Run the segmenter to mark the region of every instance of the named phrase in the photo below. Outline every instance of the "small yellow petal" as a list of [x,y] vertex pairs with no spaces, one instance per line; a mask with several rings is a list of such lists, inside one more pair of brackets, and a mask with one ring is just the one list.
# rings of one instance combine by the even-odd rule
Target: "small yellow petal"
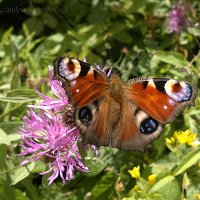
[[174,137],[171,137],[171,141],[173,145],[175,142],[175,141]]
[[197,137],[197,134],[193,133],[190,133],[192,132],[188,129],[185,131],[177,131],[174,133],[174,137],[177,141],[178,143],[183,144],[187,144],[192,146],[192,144],[193,146],[195,142]]
[[135,192],[140,192],[139,186],[136,184],[133,189],[134,189]]
[[148,177],[148,181],[151,185],[155,184],[156,180],[156,176],[157,175],[153,174]]
[[134,167],[133,170],[128,170],[128,171],[131,175],[133,178],[138,179],[140,176],[140,166],[136,166],[138,167]]
[[169,138],[165,138],[166,143],[168,144],[172,144],[172,142]]

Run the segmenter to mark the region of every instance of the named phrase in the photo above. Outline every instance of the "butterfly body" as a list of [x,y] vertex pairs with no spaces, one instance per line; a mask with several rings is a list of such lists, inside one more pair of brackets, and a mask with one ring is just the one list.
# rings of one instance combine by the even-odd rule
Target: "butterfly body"
[[151,78],[147,79],[140,78],[131,80],[124,83],[117,74],[112,74],[109,78],[102,72],[94,68],[89,64],[74,58],[57,58],[54,63],[54,78],[61,81],[70,102],[75,107],[74,116],[74,120],[77,127],[83,135],[83,142],[87,144],[93,144],[97,146],[109,146],[127,150],[129,149],[134,150],[144,151],[150,142],[158,138],[163,129],[163,125],[173,121],[178,114],[188,105],[194,105],[194,100],[196,96],[197,92],[189,83],[168,79]]

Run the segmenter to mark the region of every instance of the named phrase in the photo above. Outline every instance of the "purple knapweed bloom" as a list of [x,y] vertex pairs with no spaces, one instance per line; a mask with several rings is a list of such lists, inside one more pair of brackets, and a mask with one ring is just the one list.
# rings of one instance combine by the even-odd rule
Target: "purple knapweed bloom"
[[188,14],[191,9],[190,5],[188,4],[176,4],[174,5],[173,5],[172,9],[169,14],[168,17],[166,25],[167,25],[168,31],[170,33],[174,32],[179,33],[180,33],[181,30],[188,29],[186,28],[190,25],[189,24]]
[[[30,156],[24,160],[21,165],[34,161],[41,160],[47,161],[47,167],[48,165],[48,170],[39,174],[45,174],[50,173],[51,175],[48,180],[49,184],[59,177],[63,180],[63,184],[67,181],[73,179],[75,169],[84,172],[88,172],[89,170],[84,164],[81,156],[79,152],[78,142],[80,138],[80,133],[76,127],[70,127],[63,122],[63,113],[65,109],[69,105],[67,97],[61,83],[57,80],[53,80],[53,72],[51,67],[49,68],[50,82],[50,86],[53,93],[57,98],[52,98],[48,97],[37,91],[36,91],[43,100],[39,105],[29,105],[28,116],[23,116],[24,125],[20,128],[19,133],[21,135],[22,139],[20,146],[22,147],[22,152],[18,155],[23,156]],[[97,154],[96,148],[93,145],[83,145],[83,148],[86,149],[90,146]]]

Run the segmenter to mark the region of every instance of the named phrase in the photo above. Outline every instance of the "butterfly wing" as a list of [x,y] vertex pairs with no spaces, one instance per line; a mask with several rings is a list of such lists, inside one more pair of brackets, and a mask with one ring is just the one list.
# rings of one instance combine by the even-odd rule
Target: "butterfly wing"
[[161,124],[156,120],[150,117],[147,113],[140,109],[132,102],[130,102],[127,98],[122,108],[124,110],[119,122],[119,123],[114,132],[115,137],[116,136],[113,140],[112,146],[125,150],[136,150],[144,152],[149,144],[160,136],[160,134],[163,130],[163,125]]
[[127,84],[125,88],[127,96],[131,101],[135,103],[138,107],[144,111],[150,116],[155,119],[160,123],[165,124],[174,121],[175,117],[188,105],[194,105],[194,100],[197,94],[197,92],[189,83],[170,79],[155,78],[153,79],[133,79]]
[[85,62],[78,60],[74,58],[64,57],[60,58],[57,58],[54,62],[54,79],[60,80],[62,83],[63,88],[64,88],[69,99],[70,104],[72,104],[75,108],[80,107],[82,107],[94,101],[102,96],[105,92],[108,86],[109,81],[108,77],[99,71],[95,69],[89,64]]

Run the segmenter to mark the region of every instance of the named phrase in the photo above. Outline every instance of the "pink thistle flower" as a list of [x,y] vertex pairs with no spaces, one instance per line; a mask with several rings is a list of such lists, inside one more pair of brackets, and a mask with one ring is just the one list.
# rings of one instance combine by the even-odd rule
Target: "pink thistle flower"
[[189,4],[176,4],[174,5],[173,5],[172,9],[169,14],[168,17],[167,22],[166,24],[168,28],[168,32],[171,33],[173,32],[180,33],[181,30],[187,29],[187,28],[189,25],[189,20],[187,15],[188,13],[191,9]]
[[[75,169],[84,172],[88,172],[89,170],[84,164],[81,156],[79,150],[77,142],[79,141],[80,137],[80,133],[76,127],[72,128],[67,126],[64,122],[62,112],[69,104],[63,88],[60,82],[56,80],[53,80],[53,73],[52,68],[49,68],[50,84],[51,90],[58,99],[51,98],[42,94],[42,93],[36,91],[43,100],[39,105],[29,105],[30,108],[28,112],[28,116],[23,116],[24,125],[20,128],[19,133],[22,137],[22,141],[20,145],[22,147],[22,151],[18,156],[30,156],[21,163],[21,165],[31,162],[43,159],[44,160],[48,160],[48,170],[39,174],[52,173],[48,180],[50,185],[51,183],[60,176],[64,184],[67,181],[73,179]],[[91,144],[91,147],[95,152],[97,148],[92,145]],[[88,148],[87,144],[83,149]]]
[[68,104],[68,100],[65,94],[65,90],[62,87],[62,83],[57,80],[53,80],[53,71],[51,67],[49,67],[49,71],[50,85],[51,90],[53,93],[57,98],[58,99],[54,99],[44,95],[38,91],[35,92],[43,99],[39,106],[33,105],[29,105],[28,107],[36,108],[41,109],[51,109],[55,111],[55,112],[60,111],[62,111],[64,107],[66,107]]
[[[70,106],[66,95],[61,83],[57,80],[53,80],[53,71],[51,67],[49,67],[50,88],[53,93],[57,98],[51,98],[37,91],[38,95],[42,98],[42,102],[39,103],[39,105],[29,105],[28,116],[24,116],[23,119],[24,123],[18,132],[22,136],[22,140],[20,146],[22,147],[22,151],[18,156],[30,156],[24,160],[21,165],[39,160],[44,160],[48,161],[47,165],[48,167],[47,171],[39,173],[43,175],[50,173],[51,175],[48,180],[51,185],[59,176],[63,181],[63,185],[69,180],[74,179],[74,171],[77,170],[83,172],[87,172],[89,171],[88,167],[84,165],[82,158],[80,154],[79,149],[78,142],[80,138],[80,134],[79,130],[75,127],[70,127],[64,123],[63,113],[68,106]],[[85,151],[89,148],[93,150],[96,156],[98,156],[98,152],[95,146],[86,144],[82,146]],[[97,66],[98,70],[106,74],[105,68],[101,69]],[[110,75],[112,69],[110,69],[106,76]]]

